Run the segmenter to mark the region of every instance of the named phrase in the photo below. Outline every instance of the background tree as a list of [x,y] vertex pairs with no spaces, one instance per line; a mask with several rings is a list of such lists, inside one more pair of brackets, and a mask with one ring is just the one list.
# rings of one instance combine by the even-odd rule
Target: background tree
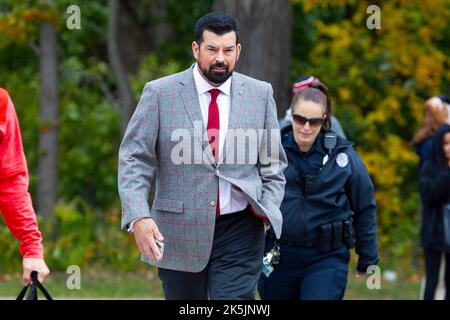
[[117,104],[119,111],[122,135],[123,134],[136,106],[135,94],[132,90],[129,77],[136,74],[144,57],[151,52],[160,50],[162,43],[173,40],[173,33],[172,28],[167,19],[167,2],[160,0],[149,1],[141,0],[123,1],[113,0],[109,0],[108,5],[108,27],[107,44],[109,64],[113,73],[117,87]]
[[122,53],[121,39],[119,39],[120,21],[121,14],[124,10],[121,10],[125,2],[117,0],[109,0],[108,29],[108,54],[110,63],[118,88],[120,120],[121,124],[121,132],[124,133],[127,125],[133,113],[135,106],[135,99],[128,79],[129,74],[125,68]]
[[289,0],[280,0],[276,1],[268,0],[248,0],[244,1],[234,0],[214,0],[213,10],[225,12],[230,14],[236,18],[240,23],[241,28],[240,33],[240,40],[242,44],[242,50],[237,68],[238,71],[245,74],[268,82],[272,84],[274,91],[274,95],[278,109],[278,116],[282,117],[289,104],[290,89],[291,34],[292,12],[291,4]]
[[57,193],[58,181],[58,120],[59,116],[58,109],[58,44],[55,27],[50,22],[44,21],[39,25],[39,37],[40,45],[37,50],[39,55],[40,85],[40,122],[41,124],[39,136],[38,192],[37,202],[38,206],[38,212],[43,215],[46,219],[50,219],[53,215],[53,210],[56,204],[58,197]]

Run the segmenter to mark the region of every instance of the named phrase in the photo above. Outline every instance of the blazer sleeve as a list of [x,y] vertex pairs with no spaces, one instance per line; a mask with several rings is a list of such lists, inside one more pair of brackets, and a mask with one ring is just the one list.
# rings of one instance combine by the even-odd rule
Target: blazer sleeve
[[20,243],[19,249],[23,257],[43,258],[42,234],[39,231],[36,216],[32,204],[31,198],[28,192],[29,179],[27,166],[23,149],[19,125],[12,101],[7,94],[5,90],[0,89],[0,198],[0,210],[7,226],[13,235]]
[[137,107],[128,125],[119,150],[118,179],[118,186],[122,207],[122,215],[121,228],[126,229],[131,222],[144,217],[151,217],[148,201],[151,184],[156,174],[157,166],[157,160],[155,148],[159,130],[159,118],[157,93],[150,82],[145,85],[145,86]]
[[259,174],[262,181],[262,189],[261,204],[270,210],[273,207],[280,208],[284,195],[285,184],[286,182],[283,172],[287,166],[287,159],[281,141],[276,105],[273,95],[273,90],[271,85],[267,84],[266,108],[264,130],[259,148],[258,169]]

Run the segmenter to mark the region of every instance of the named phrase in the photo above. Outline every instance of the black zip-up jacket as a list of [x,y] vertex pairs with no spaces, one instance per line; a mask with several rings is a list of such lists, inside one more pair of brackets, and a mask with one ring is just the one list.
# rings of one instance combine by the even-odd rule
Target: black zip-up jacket
[[[370,177],[361,159],[354,149],[352,143],[338,136],[336,146],[331,152],[326,163],[322,165],[325,156],[328,152],[323,145],[323,133],[319,134],[313,147],[313,152],[302,154],[293,139],[292,126],[287,126],[281,130],[282,143],[288,159],[288,166],[284,172],[286,179],[285,193],[281,208],[283,216],[283,223],[281,239],[292,242],[301,242],[313,240],[317,235],[319,226],[334,222],[352,220],[355,232],[355,249],[359,257],[357,270],[365,272],[368,266],[378,264],[377,228],[376,223],[376,204],[374,196],[374,188]],[[305,175],[316,175],[315,179],[306,182]]]
[[[450,132],[450,126],[446,125],[438,130],[433,140],[433,155],[430,161],[426,162],[420,172],[420,192],[422,204],[422,222],[420,234],[422,247],[438,250],[445,250],[450,252],[450,248],[446,248],[444,240],[443,221],[443,205],[450,202],[450,169],[443,159],[445,159],[443,152],[442,141],[445,133]],[[437,159],[441,159],[444,163],[440,165]]]

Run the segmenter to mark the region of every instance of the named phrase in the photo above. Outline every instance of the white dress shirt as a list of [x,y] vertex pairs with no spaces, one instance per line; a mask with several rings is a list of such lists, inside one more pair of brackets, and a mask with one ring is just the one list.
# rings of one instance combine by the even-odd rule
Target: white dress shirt
[[[225,141],[228,129],[229,118],[231,107],[231,98],[230,94],[231,90],[231,84],[232,76],[227,79],[224,83],[217,87],[214,87],[203,78],[198,68],[198,63],[193,67],[194,80],[197,91],[199,102],[205,128],[207,128],[209,110],[209,106],[211,99],[211,95],[208,91],[212,89],[218,89],[222,92],[217,96],[217,103],[219,111],[219,121],[220,125],[219,136],[219,157],[221,156]],[[237,212],[245,209],[248,204],[248,201],[242,192],[237,190],[227,181],[219,178],[220,215]]]
[[[207,128],[209,110],[209,106],[211,99],[211,95],[208,91],[212,89],[218,89],[222,92],[217,96],[217,103],[219,111],[219,123],[220,127],[219,134],[219,158],[222,153],[228,128],[229,117],[231,108],[231,96],[230,98],[232,76],[227,79],[224,83],[217,87],[215,87],[210,84],[203,78],[198,69],[198,63],[193,68],[194,80],[198,96],[200,107],[205,129]],[[248,201],[242,192],[232,187],[230,183],[225,180],[219,178],[219,186],[220,214],[223,215],[240,211],[246,208],[248,204]],[[132,232],[134,223],[141,218],[138,218],[130,223],[128,231]]]

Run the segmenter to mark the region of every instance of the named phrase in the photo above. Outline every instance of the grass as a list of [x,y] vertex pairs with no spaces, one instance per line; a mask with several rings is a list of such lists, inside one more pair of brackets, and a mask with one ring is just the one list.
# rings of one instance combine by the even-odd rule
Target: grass
[[380,289],[368,289],[367,282],[368,276],[357,277],[353,274],[349,274],[348,284],[344,299],[349,300],[417,300],[419,299],[421,283],[419,279],[415,277],[411,279],[399,279],[394,282],[388,282],[382,279],[381,282]]
[[[56,298],[83,299],[89,298],[98,299],[112,299],[117,298],[124,299],[163,299],[163,294],[160,282],[154,271],[150,270],[145,272],[135,273],[116,273],[105,271],[96,270],[81,274],[81,289],[68,290],[66,283],[69,275],[63,272],[53,272],[48,278],[44,284],[52,296]],[[349,274],[349,281],[344,299],[357,300],[402,300],[419,299],[420,281],[416,279],[400,279],[395,282],[387,282],[382,280],[380,289],[368,289],[366,283],[368,277],[357,277],[353,274]],[[13,274],[0,276],[0,297],[7,297],[12,298],[16,296],[21,289],[20,274]]]
[[[67,282],[70,275],[63,272],[53,272],[46,280],[44,284],[51,295],[55,298],[84,299],[88,298],[99,299],[112,299],[116,298],[137,299],[159,299],[163,298],[163,294],[160,282],[155,273],[150,271],[142,274],[130,273],[121,273],[105,272],[97,270],[95,272],[91,272],[81,275],[80,289],[68,289]],[[22,287],[20,278],[20,274],[15,274],[11,275],[7,275],[3,281],[0,280],[0,297],[15,297],[20,291]]]

